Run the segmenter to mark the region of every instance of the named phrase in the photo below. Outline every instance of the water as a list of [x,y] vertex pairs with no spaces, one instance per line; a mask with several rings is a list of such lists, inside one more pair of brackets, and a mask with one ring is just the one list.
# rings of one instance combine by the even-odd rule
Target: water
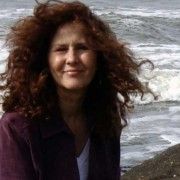
[[[131,114],[129,114],[129,126],[124,129],[121,140],[122,148],[121,165],[124,167],[132,167],[151,157],[170,146],[180,143],[180,66],[180,0],[156,0],[158,1],[150,0],[105,0],[101,1],[93,0],[83,0],[83,2],[87,3],[95,13],[109,23],[112,28],[116,33],[118,38],[123,41],[128,42],[130,47],[137,57],[149,58],[155,64],[155,69],[151,72],[147,67],[143,67],[143,72],[139,77],[143,82],[147,82],[152,89],[158,96],[158,100],[152,100],[152,97],[147,94],[141,102],[139,97],[134,99],[136,104],[135,111]],[[11,24],[15,22],[19,18],[29,15],[33,12],[32,8],[35,3],[34,1],[26,0],[18,0],[14,1],[6,0],[0,0],[0,46],[2,47],[0,50],[0,72],[4,69],[3,61],[8,55],[6,48],[2,46],[4,42],[4,38],[8,31]]]
[[125,128],[121,139],[122,147],[121,159],[121,163],[123,167],[123,170],[127,170],[132,167],[139,164],[145,160],[151,158],[162,151],[173,145],[180,143],[180,127],[179,123],[180,119],[180,102],[162,102],[160,103],[154,103],[150,105],[140,105],[136,107],[135,112],[131,116],[129,122],[129,127]]

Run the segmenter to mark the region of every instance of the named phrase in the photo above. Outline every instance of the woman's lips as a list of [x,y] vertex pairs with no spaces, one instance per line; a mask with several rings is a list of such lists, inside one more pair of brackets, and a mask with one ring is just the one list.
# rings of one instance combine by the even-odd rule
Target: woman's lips
[[81,70],[66,70],[63,72],[69,75],[77,75],[82,72],[84,71]]

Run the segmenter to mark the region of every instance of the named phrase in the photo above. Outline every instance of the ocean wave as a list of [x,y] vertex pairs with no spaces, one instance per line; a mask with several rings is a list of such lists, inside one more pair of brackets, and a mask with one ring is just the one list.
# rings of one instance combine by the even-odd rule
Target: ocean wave
[[125,17],[116,15],[112,16],[113,15],[109,15],[104,17],[112,26],[116,31],[120,38],[121,37],[122,37],[126,39],[130,39],[130,41],[141,42],[153,42],[162,44],[164,43],[168,44],[177,43],[179,44],[180,40],[179,25],[179,20],[165,19],[142,17]]
[[157,50],[170,50],[174,52],[175,51],[179,51],[180,53],[180,45],[174,44],[163,44],[147,43],[138,43],[140,44],[135,44],[131,45],[132,48],[138,50],[142,50],[149,51],[153,52]]
[[[177,134],[162,134],[161,137],[163,139],[170,143],[171,146],[175,145],[180,143],[180,138],[179,137],[180,133],[179,135]],[[180,131],[180,128],[178,128],[178,131]],[[174,131],[174,127],[172,130]]]
[[154,100],[152,95],[148,94],[146,94],[141,100],[141,96],[137,96],[137,97],[132,96],[132,100],[136,103],[134,104],[147,104],[153,102],[166,102],[172,101],[170,102],[176,101],[180,101],[180,70],[166,69],[159,69],[157,68],[152,71],[147,70],[143,71],[147,73],[145,73],[139,77],[140,80],[149,86],[158,98],[157,100]]
[[5,46],[4,45],[4,40],[0,40],[0,69],[3,69],[4,68],[4,64],[2,64],[7,57],[8,56],[8,52]]
[[32,9],[28,9],[22,8],[19,9],[13,8],[10,9],[0,10],[0,21],[1,19],[3,20],[4,18],[11,19],[16,19],[23,16],[30,15],[32,13]]
[[174,44],[156,44],[152,43],[148,44],[144,44],[140,43],[142,44],[133,44],[129,47],[135,52],[137,57],[146,58],[147,58],[153,62],[155,66],[161,69],[176,69],[176,70],[180,69],[180,45]]
[[175,10],[165,10],[161,9],[157,10],[148,8],[124,8],[116,7],[116,9],[111,8],[107,9],[100,8],[98,9],[94,9],[94,12],[98,15],[103,16],[101,15],[106,15],[113,14],[127,16],[133,16],[150,17],[158,17],[171,19],[174,18],[180,18],[180,11],[179,9]]

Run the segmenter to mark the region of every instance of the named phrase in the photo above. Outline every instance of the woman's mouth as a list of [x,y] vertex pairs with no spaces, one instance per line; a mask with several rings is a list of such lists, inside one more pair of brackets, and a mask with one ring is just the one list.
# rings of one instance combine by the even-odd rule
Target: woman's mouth
[[77,75],[81,73],[82,72],[84,71],[77,69],[73,69],[71,70],[66,70],[63,72],[69,75]]

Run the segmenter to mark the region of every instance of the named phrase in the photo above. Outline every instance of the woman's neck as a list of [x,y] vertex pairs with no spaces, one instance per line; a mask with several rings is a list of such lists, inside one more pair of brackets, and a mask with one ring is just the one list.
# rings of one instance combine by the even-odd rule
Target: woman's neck
[[61,110],[61,114],[63,119],[71,130],[72,132],[75,136],[77,142],[82,142],[84,143],[87,139],[88,135],[88,131],[86,119],[84,112],[83,114],[82,106],[85,94],[81,92],[73,92],[63,91],[59,91],[59,105]]
[[84,92],[76,91],[60,90],[58,91],[59,99],[59,104],[61,111],[62,116],[65,121],[72,121],[79,120],[83,115],[82,106],[84,98]]

